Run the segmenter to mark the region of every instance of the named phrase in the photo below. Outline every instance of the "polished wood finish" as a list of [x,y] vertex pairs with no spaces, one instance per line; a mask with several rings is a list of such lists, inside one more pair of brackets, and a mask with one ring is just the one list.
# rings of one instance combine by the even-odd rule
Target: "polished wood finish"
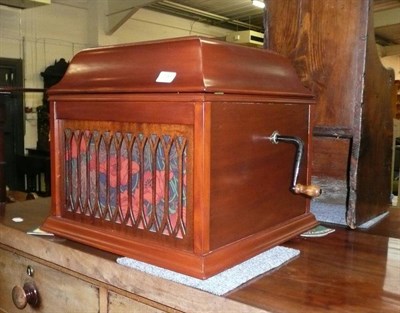
[[[51,104],[51,132],[53,209],[43,228],[62,236],[115,253],[132,257],[200,278],[205,278],[287,240],[317,224],[309,210],[310,197],[290,192],[295,152],[293,145],[272,143],[268,138],[274,131],[300,138],[305,143],[299,183],[306,186],[310,184],[310,134],[309,119],[313,97],[301,84],[287,58],[268,51],[194,37],[87,50],[74,57],[63,80],[48,91]],[[152,209],[154,219],[146,220],[144,205],[144,161],[140,164],[139,194],[136,199],[128,181],[126,188],[131,205],[125,214],[120,208],[102,208],[101,198],[110,197],[111,191],[104,191],[95,184],[97,200],[88,205],[90,179],[82,183],[84,177],[90,177],[89,164],[76,174],[77,193],[73,195],[72,171],[66,160],[70,158],[68,144],[87,137],[83,132],[121,135],[121,139],[109,140],[107,151],[111,151],[113,142],[132,142],[138,138],[140,148],[152,142],[152,137],[184,138],[186,158],[180,164],[181,182],[177,188],[181,202],[177,208],[181,237],[151,222],[158,218]],[[163,217],[158,225],[168,225],[170,187],[165,173],[165,188]],[[161,70],[177,74],[170,83],[155,81]],[[152,207],[156,207],[157,182],[151,185]],[[127,152],[127,164],[133,163],[132,152]],[[150,151],[157,151],[157,145],[165,147],[169,145],[154,143]],[[139,217],[128,224],[127,219],[135,214]],[[115,149],[122,156],[122,144]],[[152,177],[158,177],[154,165]],[[110,182],[110,169],[105,176]],[[134,176],[131,172],[118,175]],[[139,202],[136,214],[134,203]],[[140,153],[144,160],[145,148]],[[94,159],[86,156],[81,160]],[[95,141],[88,146],[97,146]],[[184,188],[188,192],[182,197]],[[147,223],[154,226],[147,229]]]
[[365,233],[387,237],[400,238],[400,207],[391,207],[389,210],[389,215],[379,222],[373,225],[367,229],[358,229],[358,231]]
[[[170,40],[164,40],[88,49],[75,55],[64,77],[54,88],[50,89],[49,94],[100,94],[135,93],[178,92],[182,93],[197,92],[236,94],[258,94],[282,96],[303,97],[310,98],[311,94],[296,80],[289,60],[273,52],[265,53],[256,48],[242,47],[224,42],[211,39],[195,37],[183,37]],[[161,80],[159,76],[161,72],[175,73],[174,78]]]
[[[300,255],[279,268],[256,278],[224,296],[216,296],[117,265],[115,260],[118,256],[71,241],[59,238],[45,239],[29,236],[23,232],[34,229],[43,222],[50,210],[50,199],[40,199],[7,205],[5,216],[1,219],[0,236],[0,259],[3,260],[4,247],[14,249],[16,259],[20,255],[83,280],[89,281],[94,286],[101,286],[100,290],[105,289],[112,308],[124,308],[129,304],[134,308],[137,303],[139,309],[144,304],[163,311],[202,312],[348,312],[377,312],[388,313],[397,312],[400,307],[400,292],[398,283],[400,278],[399,258],[400,230],[400,208],[391,208],[387,217],[369,229],[365,230],[351,230],[347,228],[336,228],[335,232],[321,238],[310,238],[296,237],[283,245],[300,250]],[[13,285],[7,286],[0,280],[1,293],[10,297]],[[24,223],[14,223],[11,219],[16,216],[24,217]],[[84,299],[82,305],[86,303],[89,299]],[[104,308],[100,313],[107,312]]]
[[318,197],[320,196],[322,191],[321,190],[320,186],[314,184],[308,185],[296,184],[293,190],[295,194],[302,194],[312,198]]
[[227,297],[239,301],[249,301],[258,307],[267,309],[272,312],[397,312],[400,307],[400,293],[398,281],[400,277],[398,248],[400,243],[400,239],[373,235],[338,228],[334,233],[322,238],[296,238],[285,245],[302,251],[300,257],[278,270],[239,289]]
[[[274,144],[262,138],[262,134],[269,136],[277,129],[282,134],[290,134],[304,139],[307,146],[308,124],[303,122],[308,120],[308,106],[283,106],[279,104],[247,103],[225,102],[213,103],[211,110],[211,165],[210,200],[211,204],[210,229],[211,251],[256,233],[260,233],[267,229],[271,229],[290,220],[295,219],[305,213],[305,209],[308,205],[308,198],[290,192],[295,152],[294,146],[285,144]],[[300,180],[307,183],[307,172],[303,165]]]
[[[392,116],[391,92],[394,77],[392,71],[384,69],[379,60],[374,40],[372,0],[365,1],[353,0],[329,0],[325,1],[313,0],[266,0],[266,27],[267,31],[266,46],[270,49],[287,56],[291,59],[303,83],[316,95],[317,103],[313,110],[314,139],[335,138],[337,140],[324,141],[325,145],[314,144],[313,167],[318,178],[341,178],[345,176],[344,182],[348,182],[347,199],[347,222],[350,227],[354,227],[386,211],[390,203],[390,178],[392,134]],[[350,162],[346,162],[346,153],[334,158],[330,153],[335,150],[339,140],[343,140],[341,147],[350,144],[348,152]],[[326,159],[332,158],[328,167]],[[343,171],[343,164],[348,166]],[[337,168],[336,174],[331,172]]]

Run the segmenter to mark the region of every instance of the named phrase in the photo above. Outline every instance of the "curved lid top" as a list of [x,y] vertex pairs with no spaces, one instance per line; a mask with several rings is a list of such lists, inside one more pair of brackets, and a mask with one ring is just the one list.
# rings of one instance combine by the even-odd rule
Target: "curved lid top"
[[194,92],[244,94],[259,94],[280,95],[312,98],[311,94],[300,82],[294,69],[287,58],[265,49],[246,47],[211,39],[196,37],[183,37],[181,38],[87,49],[80,52],[73,58],[63,79],[49,90],[49,94],[82,93],[172,93]]

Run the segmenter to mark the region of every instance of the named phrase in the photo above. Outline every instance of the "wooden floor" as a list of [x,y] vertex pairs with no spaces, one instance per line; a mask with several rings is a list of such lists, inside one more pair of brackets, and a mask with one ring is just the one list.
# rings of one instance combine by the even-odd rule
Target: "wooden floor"
[[301,254],[298,258],[289,262],[277,270],[251,282],[228,295],[229,298],[244,302],[251,303],[256,306],[274,312],[400,312],[400,208],[392,208],[389,215],[379,223],[367,230],[350,230],[343,228],[337,228],[335,232],[321,238],[307,238],[297,237],[284,245],[300,250]]

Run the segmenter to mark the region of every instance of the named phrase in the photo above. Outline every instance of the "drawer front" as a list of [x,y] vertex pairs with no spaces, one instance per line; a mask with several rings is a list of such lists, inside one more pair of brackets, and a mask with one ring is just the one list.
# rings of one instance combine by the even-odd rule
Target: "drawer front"
[[134,312],[137,313],[153,313],[166,312],[171,310],[161,310],[157,308],[147,305],[137,301],[115,293],[113,292],[109,292],[108,299],[108,313]]
[[[74,277],[33,261],[18,254],[3,250],[0,250],[0,312],[65,312],[81,313],[99,312],[99,290],[95,286]],[[19,310],[14,304],[12,298],[12,291],[15,286],[23,287],[25,283],[29,283],[33,282],[39,294],[39,305],[33,309],[28,303],[23,310]],[[28,265],[34,271],[30,277],[27,272]]]

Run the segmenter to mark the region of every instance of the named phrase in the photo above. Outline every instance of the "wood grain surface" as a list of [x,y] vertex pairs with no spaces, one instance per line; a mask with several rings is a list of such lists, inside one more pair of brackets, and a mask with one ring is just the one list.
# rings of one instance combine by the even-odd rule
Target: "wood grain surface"
[[[6,215],[1,219],[0,234],[0,244],[7,249],[13,249],[27,258],[83,280],[94,286],[99,286],[119,295],[109,297],[117,307],[125,305],[128,300],[119,296],[127,297],[148,306],[167,311],[176,310],[186,312],[284,312],[288,313],[307,312],[374,312],[391,313],[396,312],[400,306],[400,292],[398,282],[400,278],[400,261],[398,252],[400,243],[400,208],[391,208],[390,213],[383,221],[366,230],[354,231],[347,228],[336,228],[335,232],[321,238],[310,238],[296,237],[283,245],[300,250],[300,255],[295,259],[275,270],[260,276],[224,296],[220,297],[120,266],[115,261],[117,256],[70,241],[59,238],[47,240],[26,235],[24,232],[41,223],[49,212],[50,204],[49,199],[40,199],[9,205],[6,209]],[[10,287],[4,284],[5,280],[0,280],[0,289],[4,295],[10,295]],[[17,215],[26,218],[24,223],[14,223],[11,219]],[[0,251],[2,261],[4,253],[3,247]]]
[[[390,203],[391,168],[392,122],[393,116],[392,92],[394,77],[393,71],[385,69],[379,60],[374,38],[372,0],[365,1],[353,0],[328,0],[324,1],[314,0],[267,0],[265,26],[268,31],[266,47],[290,58],[303,84],[311,90],[316,97],[317,103],[313,109],[311,122],[314,128],[314,136],[345,138],[350,142],[348,154],[350,158],[345,172],[348,183],[347,198],[347,222],[350,227],[355,227],[387,210]],[[336,142],[332,140],[332,146],[314,144],[313,167],[321,178],[343,176],[342,168],[344,164],[342,158],[332,157],[332,166],[327,166],[323,155],[327,155],[336,147]],[[338,172],[332,173],[335,168]]]

